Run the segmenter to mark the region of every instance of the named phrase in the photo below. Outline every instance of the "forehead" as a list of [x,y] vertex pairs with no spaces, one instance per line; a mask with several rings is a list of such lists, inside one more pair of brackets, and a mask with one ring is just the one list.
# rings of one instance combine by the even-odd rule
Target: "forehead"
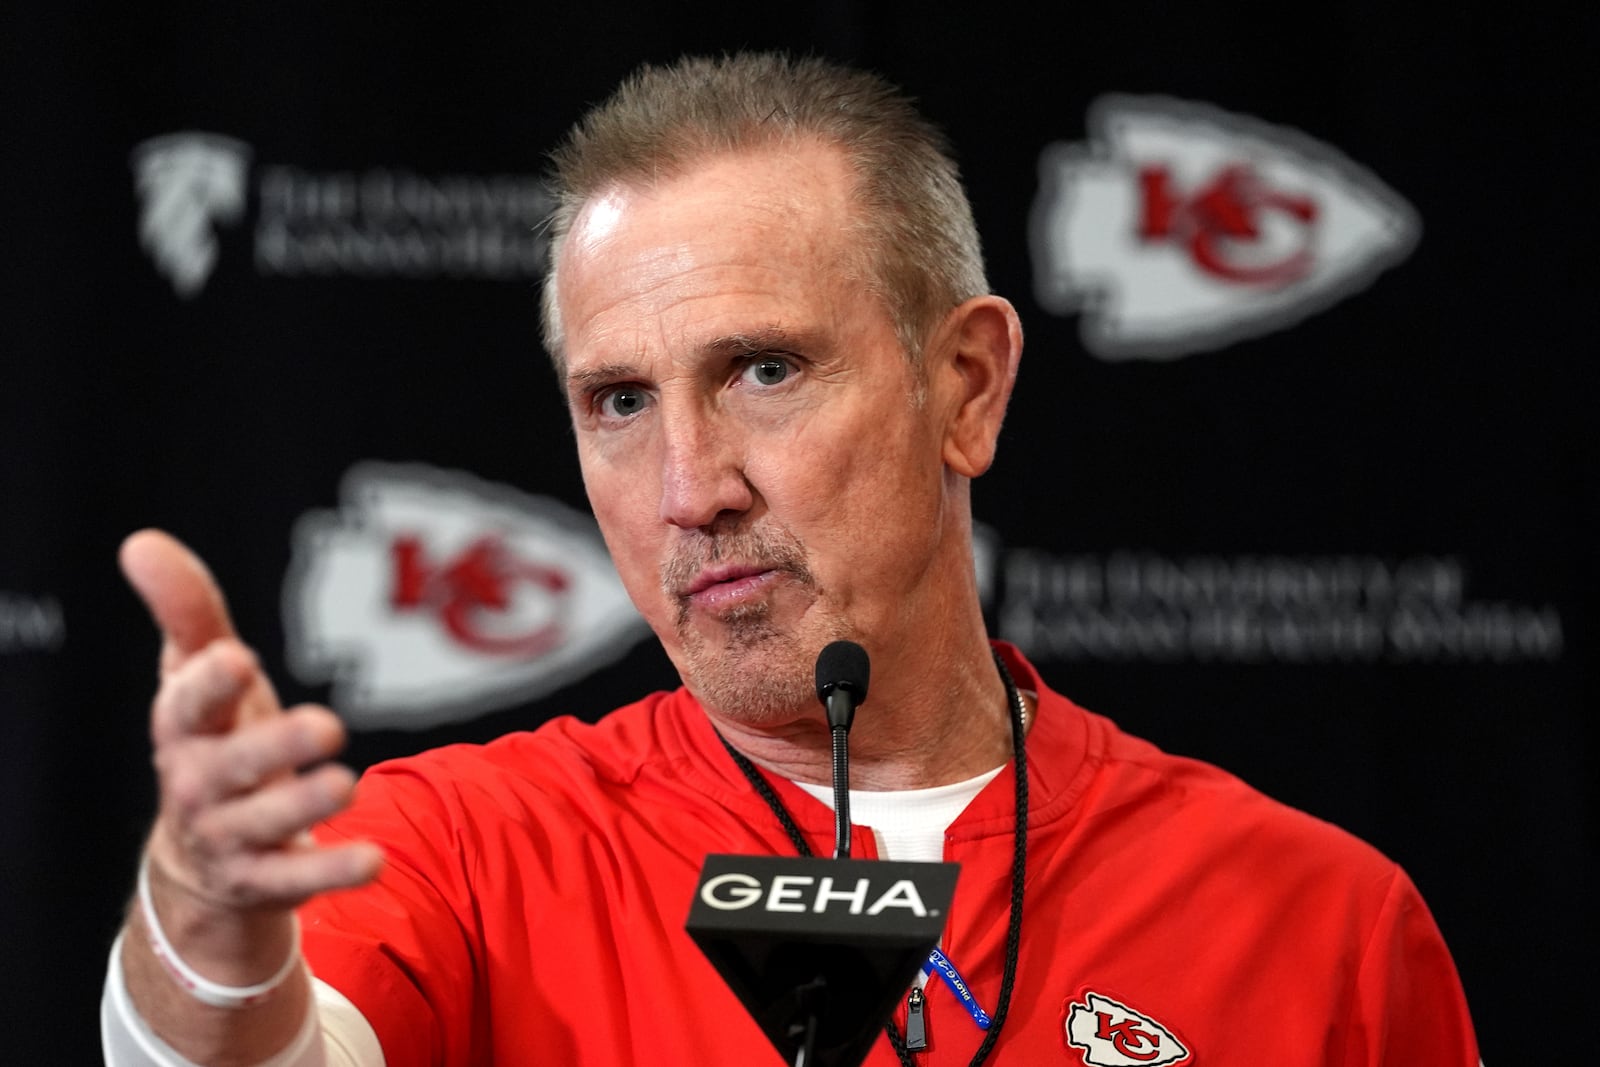
[[853,177],[842,152],[828,145],[804,142],[716,156],[673,176],[649,183],[618,184],[593,197],[577,214],[561,249],[556,294],[566,335],[569,367],[588,357],[616,359],[628,349],[696,344],[695,332],[797,324],[749,320],[827,317],[852,290],[860,294],[860,256],[854,238]]

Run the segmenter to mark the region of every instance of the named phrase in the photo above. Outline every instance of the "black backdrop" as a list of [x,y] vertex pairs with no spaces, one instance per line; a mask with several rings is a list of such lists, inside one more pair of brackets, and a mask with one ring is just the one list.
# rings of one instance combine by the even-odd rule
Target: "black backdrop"
[[[879,68],[916,94],[957,143],[998,291],[1018,303],[1029,338],[998,466],[975,490],[995,628],[1030,650],[1056,687],[1170,749],[1219,762],[1265,791],[1358,832],[1412,871],[1454,950],[1491,1064],[1571,1052],[1593,998],[1593,679],[1597,493],[1593,328],[1595,123],[1580,105],[1598,39],[1592,17],[1468,9],[1428,16],[1399,5],[985,5],[961,12],[845,1],[805,5],[525,5],[513,11],[253,5],[10,5],[2,22],[4,301],[0,308],[0,821],[4,856],[3,993],[7,1062],[94,1063],[97,988],[152,803],[145,722],[156,640],[113,566],[116,543],[141,524],[169,527],[202,550],[230,592],[238,621],[291,699],[333,699],[355,724],[356,765],[445,740],[485,738],[562,712],[590,716],[673,679],[663,656],[617,611],[583,621],[564,580],[597,591],[604,575],[524,583],[523,631],[556,620],[575,657],[539,680],[518,666],[463,706],[414,701],[406,728],[383,716],[398,690],[354,682],[334,693],[303,642],[350,624],[307,613],[329,524],[356,539],[382,522],[350,509],[383,478],[489,496],[545,519],[518,552],[589,534],[564,508],[585,508],[564,413],[536,339],[537,175],[561,130],[639,61],[753,45],[815,51]],[[1042,307],[1029,228],[1047,145],[1095,141],[1090,105],[1110,92],[1169,98],[1298,132],[1384,184],[1413,209],[1421,237],[1386,270],[1222,346],[1163,359],[1101,359],[1080,332],[1088,315]],[[184,293],[140,242],[140,220],[162,188],[137,186],[134,152],[157,137],[203,133],[171,142],[225,164],[183,188],[216,255]]]

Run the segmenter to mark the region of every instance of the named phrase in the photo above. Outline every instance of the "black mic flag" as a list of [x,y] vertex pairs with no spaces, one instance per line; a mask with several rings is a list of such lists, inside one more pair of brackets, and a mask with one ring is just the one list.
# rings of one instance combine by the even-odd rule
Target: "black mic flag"
[[800,1052],[810,1044],[815,1056],[804,1067],[859,1067],[921,965],[940,938],[956,882],[958,864],[712,854],[706,859],[686,926],[688,932],[788,1064],[798,1064]]

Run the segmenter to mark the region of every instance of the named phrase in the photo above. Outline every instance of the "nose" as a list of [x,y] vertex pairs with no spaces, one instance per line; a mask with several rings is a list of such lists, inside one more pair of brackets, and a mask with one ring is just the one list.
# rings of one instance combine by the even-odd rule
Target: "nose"
[[662,417],[662,455],[660,517],[664,522],[684,529],[707,528],[730,515],[741,514],[753,505],[754,492],[744,474],[742,452],[737,436],[721,425],[706,411],[684,410]]

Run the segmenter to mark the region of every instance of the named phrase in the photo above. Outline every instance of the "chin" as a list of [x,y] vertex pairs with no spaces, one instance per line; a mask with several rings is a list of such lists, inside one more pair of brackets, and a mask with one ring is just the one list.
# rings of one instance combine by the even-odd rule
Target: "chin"
[[678,635],[679,656],[674,657],[685,682],[705,707],[726,717],[754,725],[773,725],[813,715],[820,707],[815,692],[815,658],[820,649],[830,641],[847,634],[847,626],[831,626],[821,636],[774,627],[769,613],[741,608],[721,617],[713,625],[712,635],[690,625],[681,628]]

